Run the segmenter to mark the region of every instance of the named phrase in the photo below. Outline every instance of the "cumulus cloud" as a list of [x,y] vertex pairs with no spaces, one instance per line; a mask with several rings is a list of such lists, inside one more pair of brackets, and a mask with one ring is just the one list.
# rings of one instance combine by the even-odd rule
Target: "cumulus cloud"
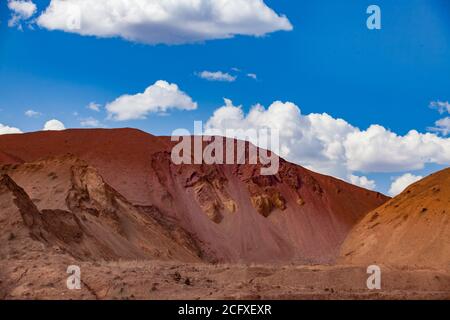
[[89,118],[84,118],[80,120],[80,125],[83,127],[91,127],[95,128],[95,127],[99,128],[100,127],[104,127],[104,125],[98,120],[92,117],[87,117]]
[[[219,130],[226,134],[225,129],[232,129],[238,130],[242,128],[260,130],[269,129],[278,131],[280,136],[279,152],[282,157],[311,169],[341,177],[348,177],[348,172],[346,168],[342,137],[355,129],[343,120],[333,118],[327,115],[312,114],[308,116],[302,115],[300,109],[294,103],[277,101],[266,109],[261,105],[255,105],[246,116],[241,106],[234,106],[231,100],[225,99],[225,105],[215,111],[213,115],[206,123],[206,131]],[[257,144],[258,141],[251,141]]]
[[22,133],[22,131],[21,130],[17,128],[4,125],[0,123],[0,135],[5,134],[11,134]]
[[390,172],[422,169],[426,163],[446,164],[450,163],[450,139],[445,139],[431,133],[427,133],[423,134],[413,130],[402,136],[396,134],[379,125],[373,125],[364,131],[357,130],[347,136],[344,145],[348,162],[348,166],[351,170],[355,170],[367,172]]
[[449,135],[450,133],[450,117],[446,117],[435,122],[435,127],[433,127],[427,128],[431,131],[438,132],[445,136]]
[[123,121],[137,119],[144,119],[149,113],[164,113],[172,109],[187,110],[195,110],[197,107],[197,103],[193,102],[192,98],[182,91],[179,88],[176,84],[171,84],[163,80],[159,80],[147,88],[144,92],[133,95],[123,95],[112,102],[106,105],[106,109],[109,115],[107,118],[118,121]]
[[[429,126],[428,131],[435,132],[442,134],[444,136],[446,136],[450,134],[450,117],[446,117],[436,121],[434,127],[430,127]],[[441,101],[437,100],[439,101],[434,101],[430,103],[430,108],[438,110],[439,113],[442,114],[446,113],[450,113],[450,103],[447,101]]]
[[351,174],[348,179],[352,184],[371,190],[375,190],[376,188],[376,184],[374,180],[371,180],[369,179],[365,176],[358,176]]
[[90,102],[87,107],[89,109],[93,111],[98,112],[100,111],[101,105],[97,103],[93,102]]
[[8,22],[8,27],[13,27],[18,26],[21,30],[21,22],[30,18],[36,13],[37,9],[36,5],[32,1],[26,0],[8,0],[8,7],[12,13],[10,20]]
[[389,192],[390,196],[396,196],[402,192],[409,186],[414,183],[424,178],[421,176],[417,176],[410,173],[407,173],[395,179],[391,185]]
[[[236,35],[262,36],[272,32],[283,30],[288,31],[293,27],[286,16],[278,14],[261,0],[183,0],[171,1],[149,0],[51,0],[49,6],[39,17],[37,21],[41,27],[51,30],[60,30],[84,35],[102,37],[120,37],[130,41],[140,42],[148,44],[179,44],[218,39],[232,38]],[[67,21],[73,20],[77,15],[80,23],[75,26]]]
[[61,121],[54,119],[47,121],[44,126],[43,131],[59,131],[64,130],[66,129],[64,125]]
[[38,117],[42,115],[42,113],[29,109],[31,110],[27,110],[24,114],[28,117],[32,118],[34,117]]
[[430,108],[436,109],[442,114],[448,112],[446,113],[450,113],[450,103],[447,101],[441,101],[437,100],[439,101],[432,101],[430,104]]
[[253,106],[247,115],[240,106],[234,106],[230,100],[226,100],[225,106],[216,110],[211,118],[206,122],[206,130],[218,130],[226,136],[226,129],[253,128],[257,130],[267,128],[278,130],[280,134],[280,155],[290,161],[300,164],[312,170],[338,177],[369,188],[375,187],[374,182],[357,174],[359,173],[400,172],[421,169],[428,163],[434,163],[444,165],[450,164],[450,139],[446,139],[431,133],[420,133],[414,130],[403,136],[397,134],[379,125],[373,125],[365,130],[361,130],[342,119],[337,119],[325,113],[321,114],[314,113],[306,115],[302,114],[300,108],[291,102],[274,102],[267,109],[260,105]]
[[228,73],[223,72],[219,71],[215,72],[207,71],[203,71],[197,74],[200,78],[205,79],[209,81],[218,81],[229,82],[233,82],[238,78],[235,76],[233,76]]

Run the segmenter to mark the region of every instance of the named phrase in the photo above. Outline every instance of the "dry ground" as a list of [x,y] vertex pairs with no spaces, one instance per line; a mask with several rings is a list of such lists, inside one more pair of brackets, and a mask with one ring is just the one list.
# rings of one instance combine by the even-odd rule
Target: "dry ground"
[[[344,266],[258,265],[231,265],[181,264],[167,262],[145,261],[128,261],[107,263],[76,262],[70,257],[56,255],[50,259],[16,260],[0,260],[0,299],[148,299],[152,300],[167,299],[303,299],[450,299],[450,274],[435,270],[402,270],[382,267],[382,290],[369,291],[366,287],[367,276],[365,267]],[[70,290],[66,288],[67,272],[67,265],[75,264],[81,267],[82,290]]]

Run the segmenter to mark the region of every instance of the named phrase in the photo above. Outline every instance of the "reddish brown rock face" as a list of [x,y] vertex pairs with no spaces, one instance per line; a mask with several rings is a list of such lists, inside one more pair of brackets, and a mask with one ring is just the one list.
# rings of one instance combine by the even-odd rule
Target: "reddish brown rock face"
[[[4,234],[21,235],[2,248],[7,252],[0,252],[1,258],[8,256],[7,250],[12,250],[26,255],[26,247],[37,240],[48,247],[53,247],[79,260],[157,259],[163,260],[200,261],[198,254],[194,248],[185,245],[181,239],[177,239],[150,215],[135,207],[116,191],[104,182],[95,169],[73,156],[57,156],[38,161],[19,165],[5,165],[0,170],[0,205],[15,213],[7,215],[3,209],[0,218]],[[15,223],[9,227],[2,221],[15,218]]]
[[[173,240],[177,238],[176,246],[168,250],[181,259],[192,259],[192,255],[207,261],[243,262],[331,262],[336,258],[341,244],[352,226],[368,212],[387,201],[387,197],[305,169],[280,159],[280,170],[276,176],[261,176],[259,165],[175,165],[171,160],[172,141],[165,137],[157,137],[132,129],[110,130],[73,130],[0,136],[0,164],[34,163],[31,170],[26,164],[8,168],[15,183],[24,189],[39,210],[62,210],[69,212],[56,218],[55,212],[44,214],[67,232],[61,236],[77,243],[83,238],[76,227],[76,223],[84,224],[83,217],[94,220],[118,236],[132,237],[133,232],[124,229],[122,214],[138,216],[139,231],[145,229],[145,217],[149,217],[161,233]],[[66,167],[68,161],[81,161],[84,165]],[[45,177],[28,173],[35,172],[47,172]],[[54,157],[52,161],[36,162],[36,160]],[[78,223],[69,213],[80,219]],[[74,156],[64,158],[69,153]]]

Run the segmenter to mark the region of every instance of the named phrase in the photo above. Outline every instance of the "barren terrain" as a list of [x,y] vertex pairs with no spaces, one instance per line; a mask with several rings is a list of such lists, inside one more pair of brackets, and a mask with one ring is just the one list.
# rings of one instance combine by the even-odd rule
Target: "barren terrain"
[[[274,176],[260,176],[260,165],[174,165],[170,158],[171,142],[166,137],[155,137],[133,129],[115,130],[73,130],[0,136],[0,298],[5,299],[410,299],[423,298],[450,299],[449,170],[444,170],[416,184],[394,199],[349,184],[343,181],[315,173],[280,159],[280,172]],[[382,272],[382,290],[368,290],[366,268],[371,264],[380,265]],[[70,264],[81,267],[82,290],[69,290],[66,284]]]

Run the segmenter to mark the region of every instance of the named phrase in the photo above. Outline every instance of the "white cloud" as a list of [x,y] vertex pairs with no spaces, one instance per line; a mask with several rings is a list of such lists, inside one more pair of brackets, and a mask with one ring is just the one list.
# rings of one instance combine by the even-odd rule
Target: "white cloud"
[[228,73],[226,73],[219,71],[215,72],[207,71],[203,71],[197,74],[200,78],[202,78],[211,81],[213,81],[234,82],[237,78],[236,76],[233,76]]
[[[286,17],[278,14],[266,5],[263,0],[179,0],[175,1],[141,0],[51,0],[50,5],[39,17],[37,21],[40,26],[50,30],[58,30],[92,36],[103,37],[120,37],[127,40],[151,44],[177,44],[219,39],[231,38],[237,35],[262,36],[269,33],[282,30],[292,30],[292,26]],[[79,14],[80,23],[75,29],[68,21],[74,20],[74,14]]]
[[257,129],[268,128],[280,130],[280,155],[288,160],[306,167],[315,171],[345,179],[359,185],[363,184],[367,187],[373,187],[372,181],[361,177],[357,178],[356,173],[402,172],[421,169],[428,163],[444,165],[450,164],[450,139],[443,138],[431,133],[420,133],[414,130],[405,135],[401,136],[378,125],[372,125],[366,130],[361,130],[342,119],[336,119],[327,114],[314,114],[303,115],[299,107],[292,103],[276,101],[266,109],[260,105],[254,106],[247,115],[240,106],[234,106],[231,101],[226,100],[226,105],[216,110],[206,125],[206,130],[220,130],[224,135],[226,129],[252,128]]
[[31,110],[27,110],[25,113],[26,116],[32,118],[34,117],[38,117],[42,115],[42,113],[36,111],[29,109]]
[[448,112],[446,113],[450,113],[450,103],[447,101],[433,101],[430,103],[430,107],[434,109],[436,109],[442,114]]
[[249,73],[248,72],[247,77],[252,78],[252,79],[257,80],[257,75],[254,73]]
[[163,80],[159,80],[147,88],[144,92],[133,95],[125,95],[121,96],[112,102],[105,105],[109,115],[109,119],[120,121],[139,119],[144,119],[150,113],[165,113],[171,109],[188,110],[195,110],[197,107],[197,103],[193,102],[192,98],[182,91],[179,88],[176,84],[171,84]]
[[369,180],[367,177],[363,176],[357,176],[352,174],[349,176],[349,180],[352,184],[371,190],[375,190],[376,188],[376,184],[374,180]]
[[333,118],[326,114],[311,114],[307,116],[302,115],[300,110],[294,103],[276,101],[267,109],[260,105],[254,106],[246,116],[243,111],[241,106],[234,106],[231,101],[226,99],[226,105],[216,110],[206,124],[206,130],[220,130],[225,134],[225,129],[254,129],[258,130],[268,128],[279,131],[280,137],[280,155],[289,160],[320,172],[331,174],[347,179],[348,173],[345,164],[345,154],[343,146],[343,140],[346,134],[353,131],[353,127],[343,120]]
[[100,111],[101,105],[97,103],[93,102],[90,102],[87,107],[89,109],[93,111],[98,112]]
[[66,129],[64,125],[61,121],[54,119],[47,121],[44,126],[43,131],[59,131],[64,130]]
[[428,128],[428,130],[441,133],[442,135],[446,136],[450,134],[450,117],[446,117],[435,122],[435,127],[432,127]]
[[36,12],[37,8],[35,4],[31,1],[27,0],[8,0],[8,7],[12,12],[11,18],[8,22],[8,26],[11,27],[18,26],[21,30],[21,21],[26,20],[33,16]]
[[104,127],[104,125],[98,120],[92,117],[88,117],[88,118],[81,119],[80,124],[83,127]]
[[0,122],[0,135],[5,134],[12,134],[21,133],[23,132],[19,129],[14,127],[10,127],[2,124]]
[[423,134],[413,130],[402,136],[396,134],[379,125],[373,125],[364,131],[356,130],[348,135],[344,142],[345,154],[347,161],[348,168],[355,171],[372,172],[393,172],[422,169],[426,163],[446,164],[450,163],[450,139],[441,138],[434,134],[428,133]]
[[410,173],[407,173],[395,179],[390,188],[389,193],[392,196],[396,196],[402,192],[409,186],[414,183],[424,178],[421,176],[416,176]]

